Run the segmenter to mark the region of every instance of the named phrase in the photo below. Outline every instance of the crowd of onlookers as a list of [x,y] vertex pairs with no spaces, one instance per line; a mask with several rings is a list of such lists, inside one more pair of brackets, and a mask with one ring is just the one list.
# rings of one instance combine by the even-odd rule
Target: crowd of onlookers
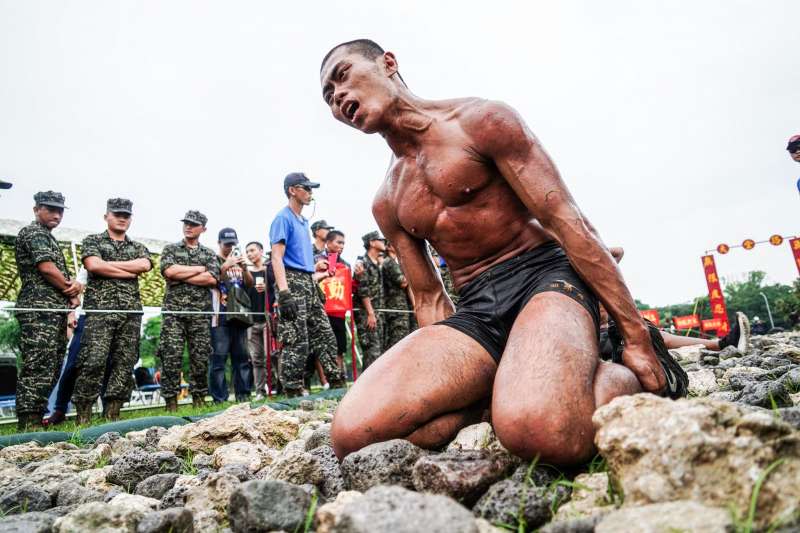
[[[177,409],[179,397],[191,396],[194,407],[205,405],[208,396],[217,404],[230,400],[230,378],[236,402],[278,393],[295,396],[307,394],[315,373],[323,387],[343,387],[357,369],[345,368],[344,357],[357,345],[363,370],[415,328],[412,297],[391,242],[373,230],[362,237],[363,252],[352,266],[343,259],[347,235],[321,219],[310,225],[301,213],[318,185],[300,173],[291,173],[283,182],[288,204],[271,222],[268,249],[258,240],[241,246],[236,230],[228,227],[218,231],[216,251],[199,243],[209,221],[200,211],[189,210],[182,219],[182,240],[164,247],[160,257],[160,271],[166,282],[157,355],[161,366],[154,372],[140,367],[139,348],[142,314],[138,277],[154,267],[148,248],[126,235],[132,220],[133,202],[122,198],[108,199],[105,216],[106,230],[86,237],[81,244],[81,267],[77,277],[70,277],[64,256],[51,231],[61,223],[65,207],[64,195],[49,190],[35,194],[34,221],[19,232],[15,246],[17,265],[22,284],[15,312],[21,331],[21,364],[17,385],[16,406],[20,429],[64,422],[70,401],[74,405],[79,423],[89,423],[98,396],[102,399],[104,417],[115,421],[136,386],[157,386],[169,412]],[[453,291],[445,264],[440,263],[446,287]],[[47,419],[48,398],[55,388],[55,399]],[[352,309],[354,327],[348,332],[346,317]],[[188,352],[189,370],[184,376],[184,352]]]

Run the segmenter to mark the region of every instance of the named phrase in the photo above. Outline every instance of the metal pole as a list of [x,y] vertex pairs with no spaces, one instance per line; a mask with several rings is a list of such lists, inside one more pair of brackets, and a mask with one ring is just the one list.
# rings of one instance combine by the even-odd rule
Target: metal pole
[[774,329],[774,323],[770,307],[769,302],[766,295],[762,292],[760,292],[760,294],[764,299],[766,305],[769,321],[770,319],[771,328]]

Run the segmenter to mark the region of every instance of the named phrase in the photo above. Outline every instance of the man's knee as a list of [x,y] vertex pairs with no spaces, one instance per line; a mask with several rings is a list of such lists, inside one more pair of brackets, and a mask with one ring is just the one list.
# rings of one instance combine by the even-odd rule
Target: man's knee
[[515,404],[498,405],[496,401],[492,409],[492,420],[494,429],[499,440],[504,447],[514,454],[525,459],[537,458],[541,462],[564,465],[573,464],[589,459],[594,451],[593,439],[594,431],[590,418],[591,414],[583,417],[564,408],[548,410],[546,406],[524,406]]

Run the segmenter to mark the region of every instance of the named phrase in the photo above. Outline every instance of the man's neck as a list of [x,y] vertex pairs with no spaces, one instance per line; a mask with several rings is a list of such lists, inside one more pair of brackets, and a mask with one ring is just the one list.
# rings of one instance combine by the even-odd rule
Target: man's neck
[[126,232],[124,231],[121,232],[113,230],[109,228],[107,232],[110,238],[115,241],[123,241],[125,238]]
[[322,250],[327,250],[325,246],[325,241],[324,239],[316,238],[315,236],[315,245],[317,249]]
[[253,262],[253,267],[258,270],[263,270],[264,268],[264,263],[262,258],[261,258],[256,261]]
[[218,251],[218,255],[223,258],[226,259],[227,259],[231,252],[230,251],[226,254],[224,250],[223,249],[219,249]]
[[187,246],[193,248],[199,246],[199,238],[191,239],[185,238],[184,236],[184,241]]
[[298,216],[302,216],[302,210],[304,206],[304,205],[295,199],[291,198],[288,205],[291,210]]
[[387,126],[381,133],[394,154],[399,157],[406,154],[415,152],[420,143],[418,138],[428,130],[435,119],[432,113],[433,104],[417,97],[406,89],[401,91],[398,97],[387,112]]
[[366,255],[371,259],[373,263],[377,263],[379,258],[380,252],[380,251],[375,248],[371,248],[367,251]]

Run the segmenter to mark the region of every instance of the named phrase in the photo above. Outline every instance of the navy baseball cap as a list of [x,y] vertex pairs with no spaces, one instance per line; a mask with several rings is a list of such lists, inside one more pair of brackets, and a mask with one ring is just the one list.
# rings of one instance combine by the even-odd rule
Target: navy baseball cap
[[222,244],[238,244],[238,237],[236,231],[232,228],[224,228],[220,230],[218,237],[218,241]]
[[303,173],[298,172],[288,173],[284,180],[284,192],[288,194],[289,187],[298,186],[304,186],[310,188],[317,188],[321,185],[319,183],[313,182]]
[[0,189],[9,189],[12,187],[12,183],[1,180],[0,181]]

